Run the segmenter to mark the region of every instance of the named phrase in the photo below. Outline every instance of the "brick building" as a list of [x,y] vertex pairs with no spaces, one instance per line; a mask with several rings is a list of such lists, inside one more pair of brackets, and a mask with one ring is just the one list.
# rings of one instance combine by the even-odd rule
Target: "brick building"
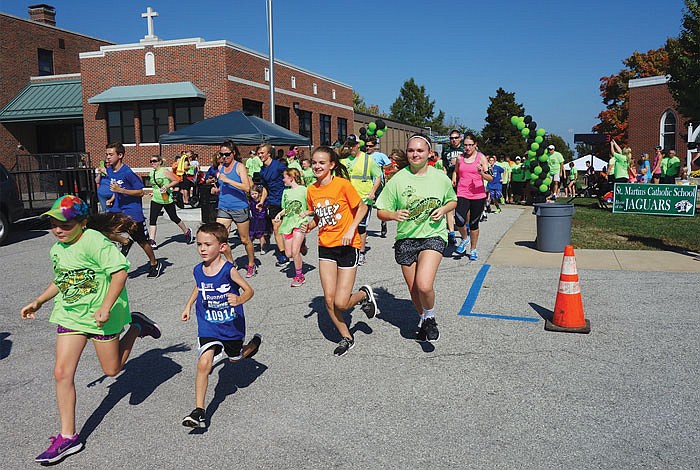
[[[688,157],[693,161],[697,160],[698,155],[696,149],[688,153],[688,128],[686,124],[689,120],[676,111],[676,103],[671,95],[667,84],[670,77],[664,76],[651,77],[629,80],[629,111],[628,124],[629,145],[637,155],[645,152],[651,154],[656,146],[661,146],[666,150],[675,149],[684,166]],[[700,142],[696,131],[690,140]],[[692,170],[698,169],[698,163],[694,162]],[[700,123],[694,123],[696,129]]]
[[0,12],[0,30],[3,36],[0,48],[0,110],[14,100],[18,106],[9,113],[3,113],[0,117],[0,162],[11,167],[16,153],[68,152],[81,151],[84,147],[82,127],[82,110],[69,103],[51,101],[56,93],[45,94],[57,81],[60,97],[74,97],[79,86],[72,86],[79,78],[80,66],[79,53],[94,50],[112,43],[56,27],[56,13],[53,7],[43,4],[29,6],[29,19],[23,19]]
[[[148,24],[146,36],[137,43],[117,45],[61,30],[50,24],[0,14],[4,36],[13,38],[12,43],[3,41],[2,63],[3,71],[18,68],[12,61],[31,62],[33,66],[16,71],[12,88],[2,85],[0,120],[2,124],[2,158],[17,153],[17,145],[22,144],[29,153],[84,151],[101,158],[107,141],[122,141],[126,147],[129,166],[147,168],[150,155],[161,153],[167,157],[179,153],[183,146],[159,146],[158,136],[204,119],[239,109],[269,120],[269,63],[268,56],[224,40],[209,41],[199,38],[161,40],[154,33],[152,18],[155,14],[149,8],[146,13]],[[353,127],[353,103],[351,86],[282,61],[275,60],[275,123],[310,138],[312,146],[344,139]],[[26,60],[50,45],[55,45],[51,74],[43,77],[41,53],[38,62]],[[202,163],[207,165],[214,150],[210,147],[186,146],[201,155]],[[30,17],[36,9],[53,19],[54,8],[43,4],[30,7]],[[49,140],[41,131],[43,121],[56,135]],[[28,24],[33,29],[21,37]],[[45,43],[40,41],[42,34],[46,36]]]

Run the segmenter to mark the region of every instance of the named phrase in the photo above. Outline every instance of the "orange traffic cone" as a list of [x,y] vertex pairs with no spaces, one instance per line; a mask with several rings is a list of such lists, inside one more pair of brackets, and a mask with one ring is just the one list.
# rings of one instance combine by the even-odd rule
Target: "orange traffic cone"
[[584,318],[584,314],[573,246],[569,245],[565,247],[561,271],[558,291],[552,321],[546,320],[545,325],[545,330],[550,331],[578,333],[586,334],[590,333],[590,322]]

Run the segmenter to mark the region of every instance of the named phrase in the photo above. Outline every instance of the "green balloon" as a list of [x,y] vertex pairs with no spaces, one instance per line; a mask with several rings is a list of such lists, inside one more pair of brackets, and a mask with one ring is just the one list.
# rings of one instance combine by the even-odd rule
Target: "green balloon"
[[369,128],[367,129],[374,131],[377,127],[376,123],[373,121],[369,123],[367,127]]
[[368,127],[367,131],[367,135],[374,135],[375,132],[374,129]]
[[539,128],[538,128],[536,132],[536,135],[539,136],[544,136],[546,133],[545,129]]
[[542,155],[539,157],[539,161],[541,162],[545,162],[548,161],[548,157],[546,155]]
[[535,142],[539,144],[541,144],[543,141],[543,137],[538,135],[535,139]]
[[539,175],[541,174],[543,170],[541,166],[538,166],[534,168],[533,172],[535,175]]
[[521,134],[525,137],[528,137],[530,133],[530,129],[526,127],[525,127],[521,130]]
[[365,141],[363,140],[359,140],[359,142],[358,142],[360,147],[364,147],[365,145]]
[[511,124],[515,126],[519,121],[519,120],[518,116],[513,115],[510,120]]
[[520,120],[516,125],[517,129],[521,131],[525,128],[525,126],[524,122],[520,122]]
[[543,180],[543,184],[547,185],[548,186],[552,183],[552,179],[549,177],[548,177]]
[[533,172],[530,176],[530,177],[532,181],[533,182],[537,180],[538,179],[538,175],[534,173]]
[[528,154],[529,157],[534,158],[536,156],[536,152],[532,150],[528,150],[527,154]]
[[543,193],[547,192],[549,188],[548,185],[544,184],[541,184],[539,187],[539,191]]
[[539,144],[537,142],[533,142],[530,147],[532,151],[536,151],[535,152],[539,149]]
[[376,136],[378,137],[382,137],[384,135],[385,131],[381,129],[378,129],[376,132]]

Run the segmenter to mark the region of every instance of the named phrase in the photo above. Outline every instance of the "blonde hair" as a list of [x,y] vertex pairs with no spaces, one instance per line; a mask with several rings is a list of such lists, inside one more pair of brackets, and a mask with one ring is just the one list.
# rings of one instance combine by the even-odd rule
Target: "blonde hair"
[[286,174],[292,177],[292,178],[298,185],[302,185],[303,183],[302,176],[301,178],[301,173],[295,168],[288,168],[283,172]]

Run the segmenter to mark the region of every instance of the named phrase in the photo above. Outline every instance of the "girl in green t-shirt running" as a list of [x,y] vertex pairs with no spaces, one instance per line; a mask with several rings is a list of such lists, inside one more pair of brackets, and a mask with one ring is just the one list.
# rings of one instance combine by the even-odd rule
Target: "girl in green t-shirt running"
[[400,265],[413,303],[420,318],[416,340],[433,342],[440,339],[434,312],[435,297],[434,284],[436,274],[448,241],[446,226],[446,214],[456,208],[457,198],[450,180],[445,173],[430,166],[428,161],[432,145],[428,137],[421,135],[415,135],[408,140],[407,151],[408,166],[398,171],[388,182],[377,200],[378,218],[385,221],[397,221],[397,239],[394,246],[396,262]]
[[[49,321],[57,325],[55,372],[56,396],[60,420],[60,432],[50,439],[51,445],[34,460],[43,464],[55,463],[84,447],[76,431],[75,419],[76,395],[74,379],[77,366],[88,340],[92,340],[94,348],[104,373],[112,377],[119,373],[127,359],[137,337],[150,336],[157,339],[162,335],[158,325],[139,312],[130,314],[125,284],[130,263],[101,232],[88,228],[88,205],[78,197],[67,195],[56,200],[51,209],[44,214],[51,222],[51,230],[58,242],[49,250],[55,277],[44,292],[20,311],[22,319],[34,319],[41,306],[53,298],[54,304]],[[99,214],[103,220],[113,221],[127,216],[120,214]],[[133,326],[119,339],[125,325]]]
[[150,158],[150,163],[153,168],[150,174],[150,180],[152,188],[152,197],[150,206],[149,225],[149,243],[153,249],[157,249],[157,245],[155,241],[157,228],[157,221],[162,209],[166,212],[168,216],[182,231],[185,236],[185,241],[188,245],[193,241],[192,232],[178,216],[172,194],[172,188],[179,184],[178,178],[174,175],[170,169],[163,167],[163,159],[160,155],[155,155]]

